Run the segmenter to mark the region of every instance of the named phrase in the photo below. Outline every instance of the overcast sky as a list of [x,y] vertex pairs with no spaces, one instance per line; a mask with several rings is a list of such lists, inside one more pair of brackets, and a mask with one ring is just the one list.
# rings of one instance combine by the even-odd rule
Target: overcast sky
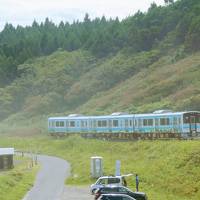
[[5,23],[11,23],[15,26],[19,24],[24,26],[27,25],[31,25],[34,19],[38,22],[45,21],[43,20],[47,17],[54,22],[58,24],[62,19],[65,23],[67,21],[71,23],[73,20],[77,20],[82,21],[86,12],[88,13],[91,19],[105,15],[107,19],[110,17],[114,18],[117,16],[121,19],[133,14],[139,10],[146,11],[153,1],[158,5],[163,5],[165,0],[0,0],[0,31],[4,27]]

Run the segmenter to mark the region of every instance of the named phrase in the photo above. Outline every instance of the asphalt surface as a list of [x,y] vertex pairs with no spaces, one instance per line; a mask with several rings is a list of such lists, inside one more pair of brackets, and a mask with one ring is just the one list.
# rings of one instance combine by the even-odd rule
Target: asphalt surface
[[93,200],[94,198],[94,196],[90,194],[90,192],[89,187],[85,186],[66,186],[64,189],[63,194],[61,200]]
[[[27,193],[23,199],[24,200],[93,200],[94,198],[90,193],[89,186],[65,186],[64,182],[66,178],[70,175],[70,165],[65,160],[55,157],[42,155],[38,155],[37,158],[38,162],[41,164],[41,168],[37,175],[36,180],[32,189]],[[27,155],[30,156],[30,154]]]
[[49,156],[39,155],[38,154],[37,159],[41,164],[41,168],[37,175],[36,180],[33,187],[26,195],[23,199],[24,200],[61,200],[65,186],[64,185],[65,180],[70,174],[70,165],[65,160],[58,158]]

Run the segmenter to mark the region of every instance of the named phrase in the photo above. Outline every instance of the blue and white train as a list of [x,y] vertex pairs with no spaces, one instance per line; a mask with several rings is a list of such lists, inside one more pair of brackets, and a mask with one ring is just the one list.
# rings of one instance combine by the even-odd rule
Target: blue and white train
[[65,117],[52,117],[48,118],[48,131],[53,135],[61,135],[77,133],[87,133],[104,134],[109,133],[122,135],[124,132],[127,135],[132,134],[147,135],[163,134],[161,133],[175,134],[179,136],[184,138],[196,136],[200,136],[200,111],[173,112],[168,110],[159,110],[149,114],[136,114],[118,113],[114,113],[110,115],[100,116],[85,116],[78,114],[72,114]]

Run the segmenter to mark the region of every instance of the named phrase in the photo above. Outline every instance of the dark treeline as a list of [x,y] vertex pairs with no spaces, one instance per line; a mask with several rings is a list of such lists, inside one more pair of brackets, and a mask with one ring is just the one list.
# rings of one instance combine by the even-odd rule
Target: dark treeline
[[44,23],[38,24],[35,20],[31,26],[23,27],[21,26],[13,27],[12,24],[6,24],[3,30],[0,34],[0,88],[10,83],[21,73],[18,69],[17,65],[24,63],[27,59],[44,55],[48,55],[60,48],[64,50],[71,51],[79,49],[85,49],[90,51],[97,57],[101,58],[109,55],[114,54],[123,49],[132,53],[134,52],[147,51],[160,45],[161,41],[166,41],[163,46],[163,50],[168,48],[171,45],[184,45],[185,50],[190,51],[196,51],[200,49],[200,0],[181,0],[174,2],[165,0],[166,5],[162,7],[153,3],[146,13],[138,11],[135,15],[128,17],[120,22],[118,18],[114,19],[107,19],[104,17],[91,20],[88,14],[86,14],[83,22],[76,21],[71,24],[62,22],[62,20],[59,25],[56,25],[47,18]]

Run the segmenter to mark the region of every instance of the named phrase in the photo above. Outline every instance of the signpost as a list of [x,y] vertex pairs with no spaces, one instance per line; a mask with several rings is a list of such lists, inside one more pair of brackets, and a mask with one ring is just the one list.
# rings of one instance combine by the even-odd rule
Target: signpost
[[121,165],[121,161],[120,160],[116,160],[116,167],[115,176],[120,176],[121,175],[120,171]]

